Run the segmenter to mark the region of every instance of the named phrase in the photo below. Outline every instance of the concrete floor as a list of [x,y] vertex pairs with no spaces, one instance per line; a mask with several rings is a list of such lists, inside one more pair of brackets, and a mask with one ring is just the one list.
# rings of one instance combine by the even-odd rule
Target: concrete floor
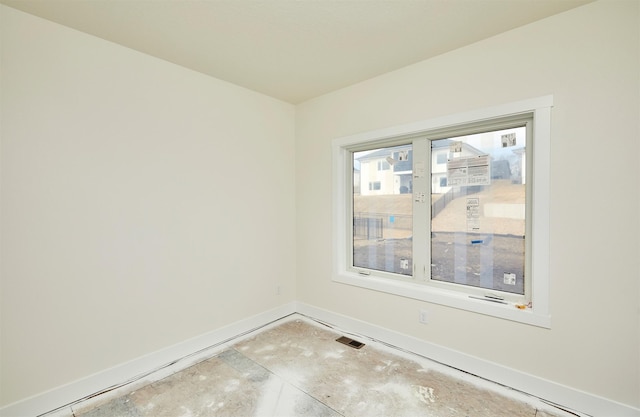
[[334,340],[345,334],[297,314],[228,344],[208,358],[187,368],[146,385],[134,384],[127,388],[70,406],[55,413],[56,417],[223,416],[356,416],[513,417],[568,417],[577,415],[559,410],[537,399],[368,339],[347,335],[367,344],[359,350]]

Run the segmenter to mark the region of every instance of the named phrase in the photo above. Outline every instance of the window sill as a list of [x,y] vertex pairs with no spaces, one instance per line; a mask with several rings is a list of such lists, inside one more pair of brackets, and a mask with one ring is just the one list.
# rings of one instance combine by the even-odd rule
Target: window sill
[[514,303],[509,302],[505,304],[472,298],[467,294],[435,288],[420,284],[372,276],[362,276],[356,273],[345,271],[334,274],[333,281],[336,282],[419,300],[494,317],[545,328],[551,328],[551,317],[547,314],[541,314],[533,308],[518,309]]

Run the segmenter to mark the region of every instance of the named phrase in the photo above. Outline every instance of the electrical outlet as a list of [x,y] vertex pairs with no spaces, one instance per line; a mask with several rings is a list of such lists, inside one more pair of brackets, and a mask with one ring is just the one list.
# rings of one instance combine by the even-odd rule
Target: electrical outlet
[[420,310],[419,313],[419,322],[423,324],[427,324],[428,322],[428,314],[426,310]]

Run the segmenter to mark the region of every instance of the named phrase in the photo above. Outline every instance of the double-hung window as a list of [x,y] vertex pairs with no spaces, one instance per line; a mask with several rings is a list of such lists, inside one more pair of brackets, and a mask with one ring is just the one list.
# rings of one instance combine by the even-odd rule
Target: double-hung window
[[550,121],[551,96],[535,99],[334,140],[334,280],[340,282],[544,327],[550,327],[548,259],[548,216]]

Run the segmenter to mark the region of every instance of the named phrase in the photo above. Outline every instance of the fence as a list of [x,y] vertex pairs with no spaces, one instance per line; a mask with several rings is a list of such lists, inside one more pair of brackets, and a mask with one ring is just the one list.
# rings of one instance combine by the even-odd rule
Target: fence
[[354,239],[368,239],[366,240],[376,239],[405,238],[411,235],[412,231],[412,216],[404,214],[372,213],[373,212],[360,212],[354,214],[353,224],[354,228]]
[[383,239],[383,217],[359,217],[354,216],[354,238],[365,239],[369,240],[372,239]]
[[432,203],[431,210],[431,218],[435,218],[449,203],[455,199],[465,195],[476,193],[482,190],[483,186],[469,186],[467,187],[453,187],[438,199]]

